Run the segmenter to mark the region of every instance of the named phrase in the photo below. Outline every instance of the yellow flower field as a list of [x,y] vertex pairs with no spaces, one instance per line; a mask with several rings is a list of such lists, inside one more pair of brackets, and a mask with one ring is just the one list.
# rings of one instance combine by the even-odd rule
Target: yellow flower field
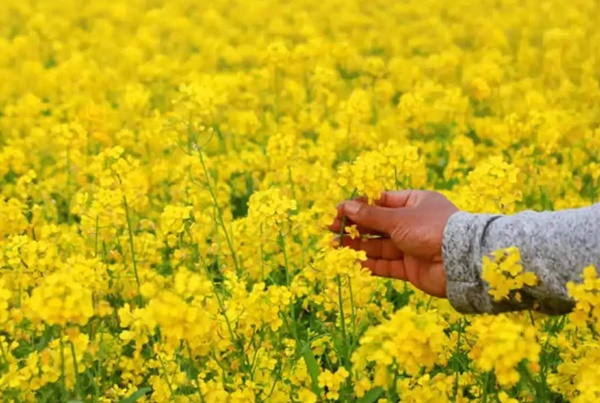
[[[578,305],[571,315],[551,317],[528,312],[489,316],[462,316],[445,300],[430,298],[404,282],[376,278],[360,266],[361,254],[347,248],[335,249],[326,226],[334,219],[336,203],[358,193],[375,198],[385,189],[416,188],[440,190],[464,211],[496,213],[584,206],[597,201],[600,172],[600,3],[595,0],[417,0],[205,0],[3,0],[0,13],[0,402],[361,402],[597,402],[600,398],[600,282],[593,267],[585,270],[585,283],[568,286]],[[520,272],[518,250],[498,251],[499,261],[485,260],[484,275],[495,298],[534,280]]]

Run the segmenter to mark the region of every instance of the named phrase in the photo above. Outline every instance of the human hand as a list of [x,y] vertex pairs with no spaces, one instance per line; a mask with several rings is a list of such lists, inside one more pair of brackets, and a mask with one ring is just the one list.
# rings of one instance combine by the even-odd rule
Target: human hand
[[378,238],[365,239],[359,238],[352,239],[348,236],[343,236],[339,241],[341,246],[366,251],[367,259],[362,265],[370,270],[374,275],[394,278],[410,282],[419,289],[433,296],[446,298],[446,275],[442,259],[442,240],[445,227],[451,215],[458,211],[457,207],[441,194],[433,191],[406,190],[385,192],[375,205],[368,205],[365,198],[342,202],[338,207],[338,214],[328,229],[339,234],[342,229],[343,217],[347,216],[345,226],[356,225],[360,235],[378,235]]

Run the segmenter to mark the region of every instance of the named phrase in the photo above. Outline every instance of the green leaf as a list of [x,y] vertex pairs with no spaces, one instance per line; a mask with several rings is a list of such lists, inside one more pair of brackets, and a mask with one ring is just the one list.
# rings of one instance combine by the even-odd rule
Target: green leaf
[[380,397],[380,396],[384,394],[384,389],[381,387],[377,387],[372,389],[363,396],[358,402],[359,403],[373,403],[377,401]]
[[147,393],[151,391],[151,387],[144,387],[139,389],[127,398],[121,400],[120,403],[133,403],[135,402],[140,398],[146,395]]
[[303,343],[302,354],[303,352],[303,357],[307,366],[308,372],[311,378],[312,382],[312,390],[317,396],[321,397],[321,388],[319,387],[318,380],[320,368],[314,355],[310,347],[307,343]]

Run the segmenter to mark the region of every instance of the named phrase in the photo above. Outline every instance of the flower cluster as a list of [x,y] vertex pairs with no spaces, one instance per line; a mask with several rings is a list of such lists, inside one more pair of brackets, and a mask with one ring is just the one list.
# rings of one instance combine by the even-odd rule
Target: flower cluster
[[338,171],[339,177],[336,184],[347,189],[352,189],[359,194],[367,196],[370,202],[377,200],[383,191],[387,189],[406,187],[410,188],[424,186],[426,174],[425,164],[416,147],[408,145],[402,145],[394,140],[382,145],[378,146],[376,150],[366,152],[358,157],[350,164],[341,165]]
[[411,376],[417,376],[422,369],[430,370],[436,365],[445,365],[447,358],[444,353],[444,346],[448,341],[443,325],[435,314],[428,312],[420,313],[406,306],[398,311],[387,321],[366,331],[360,342],[360,346],[356,351],[352,359],[354,368],[366,375],[364,369],[372,364],[374,377],[372,383],[377,386],[388,387],[394,382],[392,375],[397,372]]
[[495,301],[500,301],[508,298],[512,291],[516,291],[514,297],[519,300],[522,298],[519,292],[524,286],[533,286],[537,284],[537,278],[534,272],[524,272],[521,263],[521,256],[518,247],[511,247],[494,251],[491,259],[488,255],[483,257],[482,272],[482,279],[489,284],[489,293]]
[[530,369],[537,373],[539,366],[539,355],[541,348],[537,342],[537,331],[535,327],[509,319],[505,317],[496,318],[489,316],[473,319],[468,331],[474,336],[476,340],[469,354],[470,358],[474,361],[475,366],[484,371],[493,371],[497,378],[498,383],[503,386],[514,386],[520,379],[518,364],[525,360]]

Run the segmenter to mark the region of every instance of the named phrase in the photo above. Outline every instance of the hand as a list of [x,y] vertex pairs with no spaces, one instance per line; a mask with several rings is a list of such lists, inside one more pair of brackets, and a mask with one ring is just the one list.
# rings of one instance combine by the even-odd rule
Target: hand
[[328,229],[339,234],[341,231],[343,216],[347,217],[345,226],[356,225],[361,235],[371,234],[380,236],[374,239],[351,238],[343,235],[339,245],[366,252],[367,259],[362,265],[370,270],[374,275],[394,278],[410,282],[419,289],[433,296],[446,298],[446,275],[442,259],[442,240],[445,227],[451,215],[459,210],[446,197],[437,192],[429,191],[407,190],[392,192],[384,192],[375,205],[368,205],[365,198],[342,202],[338,207],[338,215]]

